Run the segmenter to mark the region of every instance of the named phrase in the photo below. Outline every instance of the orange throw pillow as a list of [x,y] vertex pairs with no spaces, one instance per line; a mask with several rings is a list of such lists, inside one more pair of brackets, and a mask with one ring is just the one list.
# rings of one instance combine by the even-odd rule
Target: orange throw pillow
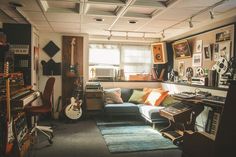
[[168,96],[168,91],[166,91],[160,88],[154,89],[152,89],[148,88],[150,89],[145,89],[143,90],[148,91],[152,90],[151,91],[146,100],[144,103],[145,104],[153,106],[157,106],[161,104],[161,102],[166,98],[164,97]]

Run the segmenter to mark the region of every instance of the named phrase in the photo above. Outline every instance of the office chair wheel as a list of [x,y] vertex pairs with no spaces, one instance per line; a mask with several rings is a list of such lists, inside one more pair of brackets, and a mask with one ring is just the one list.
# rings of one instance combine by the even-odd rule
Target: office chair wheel
[[48,139],[49,144],[53,144],[53,143],[52,139]]
[[50,134],[51,139],[55,136],[53,135],[55,134],[51,133]]

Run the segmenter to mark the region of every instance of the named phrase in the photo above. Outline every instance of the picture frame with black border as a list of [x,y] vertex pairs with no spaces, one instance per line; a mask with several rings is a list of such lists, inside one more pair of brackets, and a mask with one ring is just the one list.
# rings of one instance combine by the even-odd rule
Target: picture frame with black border
[[175,57],[175,59],[191,58],[192,56],[191,49],[190,51],[190,46],[187,40],[182,40],[172,43],[172,46]]

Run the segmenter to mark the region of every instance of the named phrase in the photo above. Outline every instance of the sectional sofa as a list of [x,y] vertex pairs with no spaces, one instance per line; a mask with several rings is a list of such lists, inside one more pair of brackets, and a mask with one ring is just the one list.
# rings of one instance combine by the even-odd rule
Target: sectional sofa
[[105,115],[110,117],[119,115],[120,116],[127,116],[131,115],[136,116],[140,116],[147,121],[153,124],[153,127],[155,127],[155,124],[158,123],[162,123],[167,122],[167,119],[163,117],[161,117],[159,113],[160,109],[161,109],[165,107],[162,105],[154,106],[143,104],[139,104],[131,102],[129,102],[129,100],[134,90],[143,90],[141,89],[135,89],[121,88],[121,97],[123,101],[123,103],[110,103],[104,104],[104,109]]

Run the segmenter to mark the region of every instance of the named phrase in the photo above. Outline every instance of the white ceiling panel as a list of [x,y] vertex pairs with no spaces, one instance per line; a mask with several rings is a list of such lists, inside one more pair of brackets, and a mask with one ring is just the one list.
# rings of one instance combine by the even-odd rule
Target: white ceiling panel
[[198,9],[200,8],[204,8],[208,6],[210,6],[220,1],[221,0],[180,0],[180,1],[176,3],[175,8],[180,9],[178,8],[183,8],[187,9],[190,8],[194,8]]
[[76,28],[74,29],[80,28],[80,23],[75,23],[61,22],[50,22],[50,25],[54,28],[65,28],[69,29],[72,28],[70,29]]
[[215,11],[217,13],[224,13],[232,9],[236,8],[236,0],[230,0],[226,3],[221,5],[214,8],[213,11]]
[[28,11],[24,11],[26,16],[32,20],[33,21],[45,21],[46,20],[42,12]]
[[49,8],[74,8],[76,3],[73,1],[64,1],[52,0],[48,0],[47,3]]
[[154,10],[155,12],[156,8],[151,8],[137,7],[130,7],[128,10],[128,12],[138,13],[145,14],[149,14],[150,15]]
[[46,18],[47,16],[48,21],[53,22],[76,22],[74,23],[80,22],[80,15],[76,13],[46,13]]
[[[115,36],[126,36],[126,32],[131,32],[135,31],[136,33],[128,34],[131,36],[141,37],[144,35],[139,32],[157,32],[153,34],[145,34],[148,36],[155,38],[157,36],[161,37],[161,33],[164,29],[166,36],[176,36],[180,33],[192,32],[192,31],[205,25],[214,23],[218,19],[228,18],[236,19],[236,15],[231,11],[236,9],[236,0],[227,0],[222,4],[213,8],[215,19],[211,20],[209,15],[209,11],[212,6],[222,0],[133,0],[135,1],[127,0],[0,0],[0,13],[8,15],[0,15],[0,22],[8,22],[15,18],[16,23],[25,23],[24,17],[34,24],[41,31],[52,31],[60,33],[87,33],[90,35],[109,35],[109,31],[104,31],[109,29],[123,32],[113,32]],[[9,1],[13,1],[23,5],[24,6],[16,9],[22,11],[17,13],[15,8],[9,7]],[[40,1],[47,2],[48,10],[44,12]],[[192,19],[194,27],[189,29],[189,18],[194,16]],[[138,21],[136,24],[131,24],[127,22],[130,20]],[[105,19],[99,22],[94,19],[98,18]],[[198,13],[205,9],[207,11],[200,14]]]

